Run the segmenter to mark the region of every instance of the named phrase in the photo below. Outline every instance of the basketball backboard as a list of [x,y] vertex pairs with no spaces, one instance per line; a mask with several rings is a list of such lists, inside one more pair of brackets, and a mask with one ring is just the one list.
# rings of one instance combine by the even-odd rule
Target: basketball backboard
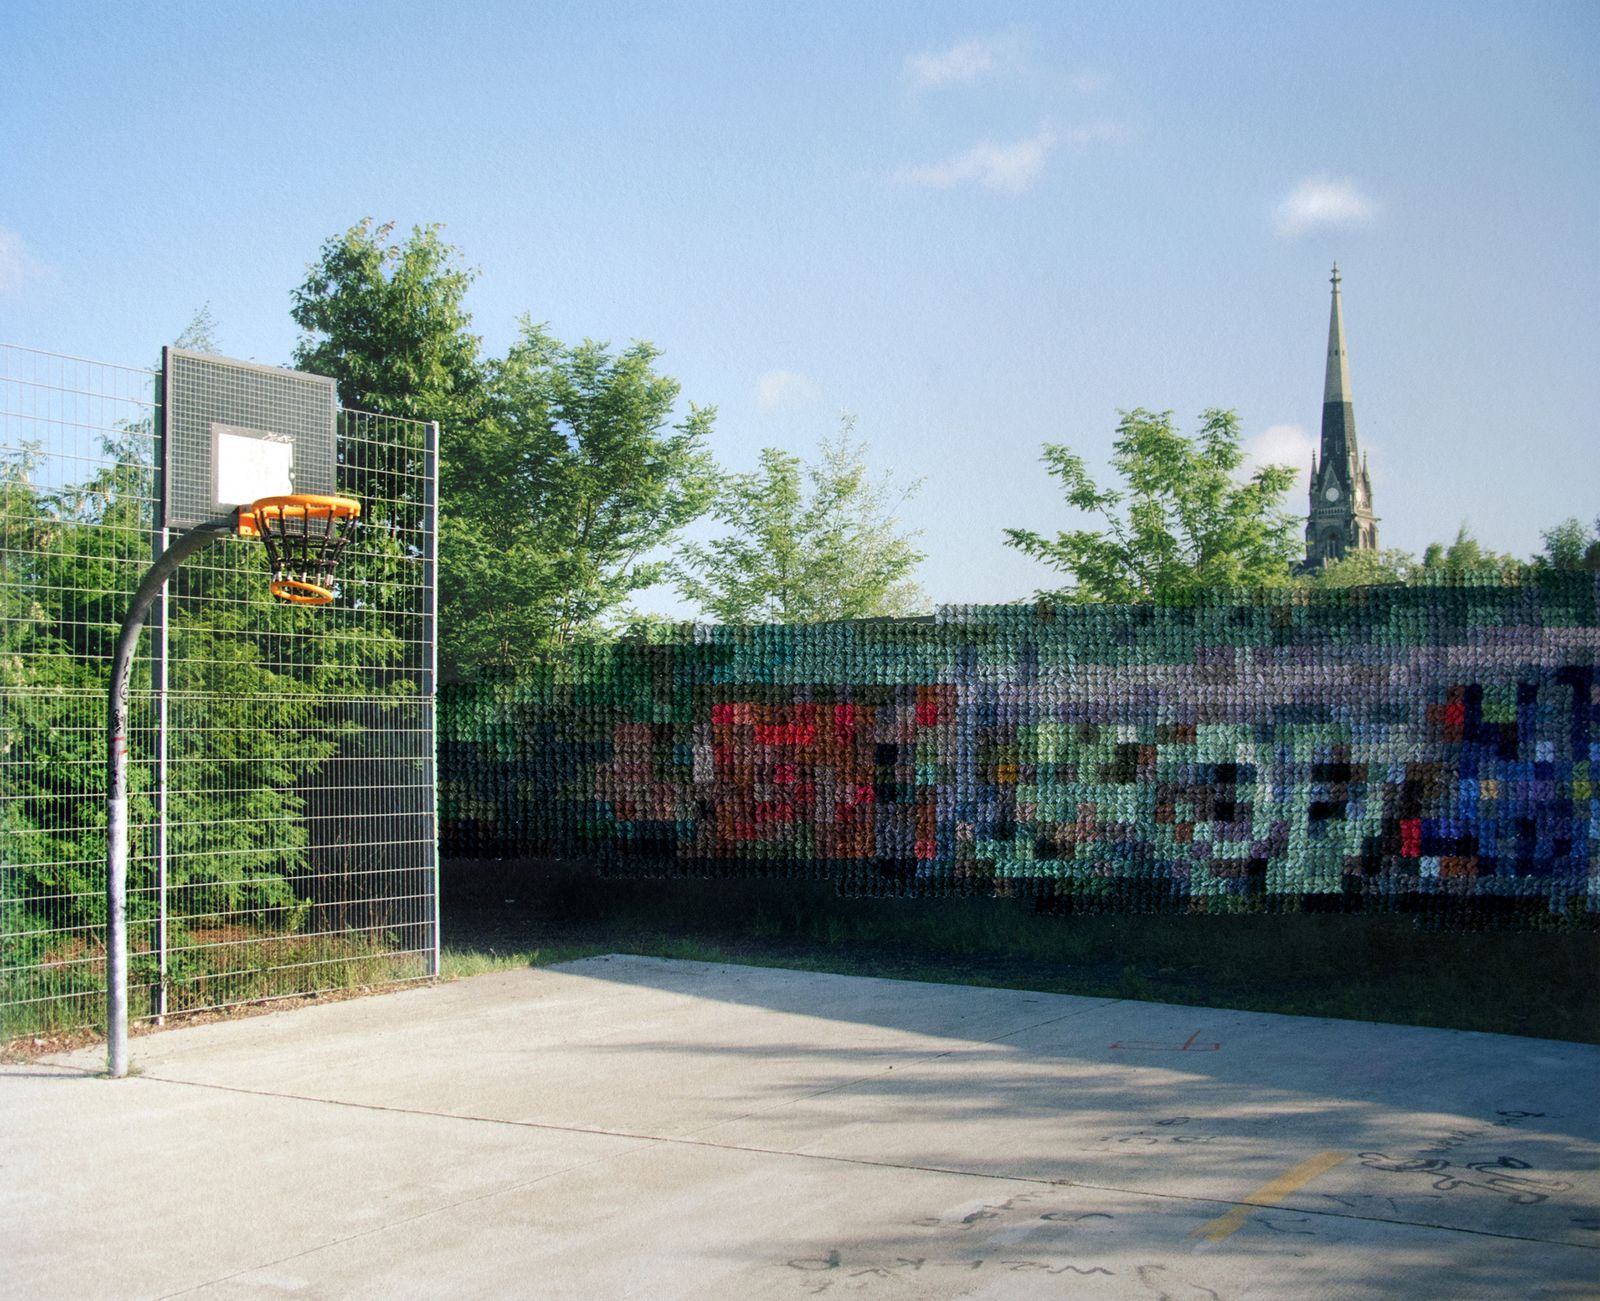
[[163,407],[165,424],[162,507],[165,526],[181,530],[215,519],[263,497],[288,494],[333,494],[336,470],[335,437],[337,402],[334,379],[170,347],[163,350]]

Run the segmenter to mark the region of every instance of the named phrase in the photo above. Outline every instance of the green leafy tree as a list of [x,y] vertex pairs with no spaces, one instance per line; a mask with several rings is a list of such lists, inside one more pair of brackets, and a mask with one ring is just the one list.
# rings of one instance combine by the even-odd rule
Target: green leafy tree
[[[291,316],[304,332],[293,353],[296,367],[335,378],[340,402],[347,408],[442,425],[452,449],[472,437],[482,419],[487,394],[480,341],[472,332],[465,299],[477,273],[464,266],[459,251],[442,239],[439,225],[416,226],[405,240],[396,239],[393,226],[365,219],[324,243],[303,284],[292,292]],[[363,504],[387,503],[385,519],[364,514],[359,530],[414,534],[425,508],[419,449],[397,460],[388,450],[388,439],[372,440],[358,436],[344,439],[343,483]],[[477,489],[454,456],[442,456],[440,471],[441,534],[448,532],[458,501]],[[456,585],[441,542],[441,618],[448,621]],[[347,427],[361,417],[345,416]],[[459,544],[448,554],[461,555]]]
[[218,325],[210,309],[210,304],[206,301],[192,316],[185,328],[173,341],[174,347],[210,354],[219,354],[221,350],[218,340]]
[[[10,771],[14,797],[0,813],[14,866],[6,909],[33,916],[38,933],[103,922],[105,696],[112,644],[135,583],[149,559],[149,432],[135,427],[105,442],[105,463],[86,480],[43,489],[32,482],[33,455],[26,449],[0,460],[0,761]],[[299,614],[270,601],[258,544],[230,541],[221,564],[184,566],[172,579],[171,685],[173,700],[172,858],[175,914],[273,909],[278,926],[304,913],[291,879],[305,870],[304,787],[352,729],[322,709],[328,698],[365,689],[360,670],[392,664],[402,651],[399,639],[368,629],[359,635],[336,627],[313,639],[289,636]],[[130,770],[130,822],[142,826],[152,818],[145,755]],[[136,888],[129,898],[136,918],[152,906],[148,895]],[[144,659],[133,676],[136,695],[148,689]]]
[[1420,566],[1414,556],[1401,549],[1353,551],[1338,560],[1330,562],[1303,578],[1306,585],[1318,588],[1336,588],[1404,584],[1414,581]]
[[[305,332],[295,353],[295,365],[336,378],[344,405],[442,424],[443,449],[440,485],[441,665],[447,676],[464,676],[490,666],[513,666],[596,631],[629,594],[657,581],[663,565],[651,555],[707,507],[714,473],[704,443],[715,413],[702,407],[673,422],[679,385],[654,370],[657,351],[641,342],[613,356],[602,343],[568,348],[529,322],[504,359],[484,359],[464,299],[475,277],[436,226],[416,227],[404,241],[367,219],[327,242],[293,299],[293,317]],[[358,494],[409,504],[419,481],[379,461],[344,466]]]
[[456,426],[479,417],[484,383],[479,339],[470,332],[471,320],[463,301],[477,273],[462,266],[459,251],[442,239],[439,225],[416,226],[404,242],[393,242],[394,226],[365,219],[324,243],[303,284],[292,293],[291,317],[305,332],[293,352],[296,367],[336,379],[341,403],[347,407]]
[[1597,517],[1592,528],[1585,526],[1574,516],[1541,533],[1545,545],[1543,552],[1531,562],[1537,570],[1600,570],[1600,517]]
[[626,607],[613,615],[613,628],[617,639],[647,642],[656,642],[666,638],[685,621],[663,614]]
[[1312,587],[1341,587],[1407,583],[1413,584],[1474,582],[1515,583],[1532,574],[1600,568],[1600,519],[1591,530],[1573,517],[1542,532],[1545,548],[1528,563],[1484,547],[1464,524],[1452,542],[1430,544],[1420,561],[1404,550],[1356,551],[1303,579]]
[[1065,589],[1040,594],[1079,602],[1192,602],[1208,589],[1285,585],[1300,551],[1299,522],[1282,509],[1282,499],[1295,478],[1288,466],[1264,466],[1242,481],[1236,475],[1244,460],[1236,414],[1214,408],[1202,413],[1200,432],[1191,439],[1174,429],[1172,413],[1122,412],[1111,461],[1126,487],[1102,489],[1090,478],[1083,459],[1064,445],[1046,444],[1043,459],[1074,509],[1102,517],[1103,527],[1062,531],[1053,540],[1026,529],[1005,529],[1008,544],[1066,574],[1072,581]]
[[1451,544],[1433,543],[1425,549],[1420,569],[1414,577],[1421,582],[1495,582],[1515,583],[1522,577],[1524,564],[1510,555],[1497,553],[1483,546],[1463,523]]
[[681,386],[656,370],[657,349],[640,341],[615,354],[604,343],[561,344],[542,326],[525,319],[519,340],[490,372],[487,418],[461,449],[462,476],[476,491],[455,498],[456,531],[448,540],[455,605],[446,633],[446,650],[459,673],[481,666],[512,666],[591,635],[634,593],[659,581],[667,566],[658,553],[711,504],[717,477],[706,443],[716,412],[693,404],[674,420]]
[[5,841],[8,871],[0,874],[0,929],[9,937],[35,933],[43,944],[53,926],[85,926],[102,917],[90,851],[102,800],[103,740],[84,704],[103,698],[103,676],[74,650],[72,640],[81,631],[71,618],[59,618],[50,599],[57,583],[73,578],[60,556],[75,526],[64,519],[63,490],[43,488],[34,481],[40,449],[23,446],[0,455],[0,769],[6,773],[6,799],[0,801],[0,837]]
[[[477,274],[463,265],[459,251],[443,240],[438,225],[417,227],[400,240],[392,223],[376,225],[368,218],[325,242],[304,283],[293,292],[291,315],[304,332],[293,354],[295,366],[335,378],[344,407],[414,420],[440,422],[449,454],[441,456],[439,494],[441,609],[445,648],[452,643],[447,631],[463,614],[458,604],[465,576],[491,560],[468,529],[460,505],[478,498],[495,480],[495,467],[473,453],[480,447],[487,401],[486,368],[464,299]],[[419,445],[397,458],[391,451],[393,429],[380,439],[365,438],[367,417],[347,414],[343,476],[348,488],[366,507],[357,528],[373,566],[387,554],[392,570],[403,564],[404,538],[421,524],[423,478]]]
[[[209,919],[210,926],[224,913],[250,912],[258,929],[296,930],[309,906],[294,882],[309,872],[310,831],[304,819],[307,787],[357,729],[329,701],[364,687],[330,666],[270,658],[262,648],[269,635],[276,645],[309,640],[262,633],[262,624],[281,625],[287,614],[222,607],[210,593],[207,601],[179,610],[172,637],[174,695],[171,722],[175,758],[170,792],[171,852],[175,885],[175,913]],[[316,649],[336,661],[349,656],[352,638],[335,634]],[[254,635],[239,626],[254,624]]]
[[[684,546],[673,569],[679,591],[722,623],[824,621],[911,613],[924,598],[911,576],[923,557],[893,516],[894,496],[890,478],[874,481],[865,463],[865,444],[853,440],[853,420],[846,416],[836,437],[821,442],[818,459],[810,463],[775,448],[762,449],[759,470],[725,478],[712,512],[728,531],[714,542]],[[898,497],[903,500],[918,487],[914,484]]]
[[[329,620],[311,637],[303,636],[307,615],[271,601],[260,544],[230,539],[171,579],[170,693],[170,906],[173,973],[209,961],[184,937],[242,925],[254,933],[294,931],[307,922],[316,886],[310,867],[321,832],[301,816],[327,768],[361,743],[343,700],[352,694],[405,694],[414,684],[399,668],[410,647],[382,612],[397,605],[403,568],[417,568],[404,537],[378,518],[341,564],[340,581],[360,586],[360,621]],[[106,691],[112,644],[136,583],[150,562],[154,468],[149,420],[117,425],[81,479],[62,476],[63,463],[30,446],[0,450],[0,764],[8,773],[8,799],[0,801],[0,831],[11,871],[0,873],[0,932],[20,938],[1,986],[31,964],[74,957],[104,920]],[[147,828],[154,819],[148,744],[149,634],[135,663],[129,822]],[[131,921],[146,922],[155,908],[150,868],[136,835],[128,898]],[[89,963],[71,963],[58,975],[62,993],[93,993],[94,973]],[[178,343],[214,351],[199,315]]]

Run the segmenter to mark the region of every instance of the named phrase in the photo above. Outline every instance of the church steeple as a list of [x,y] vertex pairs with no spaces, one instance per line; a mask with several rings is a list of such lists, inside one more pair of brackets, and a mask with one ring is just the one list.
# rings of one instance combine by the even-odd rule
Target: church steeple
[[1321,460],[1324,466],[1339,470],[1344,490],[1352,490],[1359,477],[1359,463],[1340,292],[1341,277],[1338,268],[1334,263],[1331,279],[1332,288],[1321,429]]
[[1331,274],[1332,294],[1323,403],[1352,401],[1340,297],[1341,277],[1335,262]]
[[1306,537],[1307,547],[1306,568],[1313,569],[1356,550],[1377,548],[1376,518],[1372,513],[1370,481],[1357,444],[1340,290],[1342,278],[1335,263],[1331,277],[1332,286],[1319,457],[1313,459]]

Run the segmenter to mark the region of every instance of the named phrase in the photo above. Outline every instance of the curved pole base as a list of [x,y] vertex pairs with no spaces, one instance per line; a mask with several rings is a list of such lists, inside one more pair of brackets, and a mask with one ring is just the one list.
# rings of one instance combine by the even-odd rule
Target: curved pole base
[[204,523],[187,531],[155,561],[136,591],[115,643],[108,706],[107,838],[108,844],[106,972],[108,1074],[113,1078],[125,1077],[128,1070],[128,1048],[126,884],[128,857],[127,796],[127,734],[131,672],[139,637],[150,611],[164,584],[186,559],[214,541],[231,534],[237,526],[233,515]]

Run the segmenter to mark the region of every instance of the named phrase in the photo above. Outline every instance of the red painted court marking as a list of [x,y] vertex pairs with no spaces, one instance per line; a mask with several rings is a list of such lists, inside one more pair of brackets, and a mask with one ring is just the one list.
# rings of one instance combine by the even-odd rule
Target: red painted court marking
[[1200,1033],[1197,1029],[1187,1040],[1180,1044],[1161,1043],[1152,1041],[1117,1041],[1108,1046],[1114,1050],[1171,1051],[1185,1052],[1192,1051],[1201,1052],[1220,1051],[1221,1043],[1196,1044]]

